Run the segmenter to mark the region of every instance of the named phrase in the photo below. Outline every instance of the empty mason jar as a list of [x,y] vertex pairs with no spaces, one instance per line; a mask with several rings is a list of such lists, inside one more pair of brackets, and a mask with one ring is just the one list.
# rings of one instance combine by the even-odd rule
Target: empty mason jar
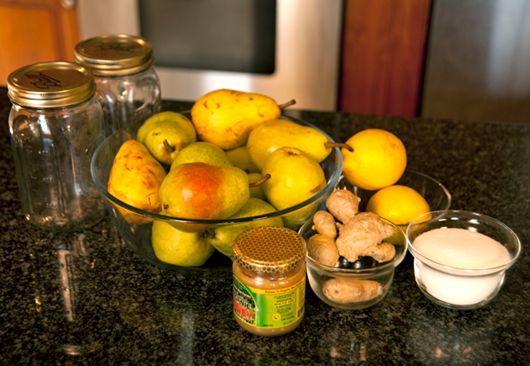
[[68,62],[44,62],[23,67],[10,74],[8,78],[8,95],[12,103],[9,119],[9,126],[23,213],[30,222],[49,229],[73,229],[92,225],[104,216],[104,208],[97,189],[92,181],[90,173],[90,163],[93,152],[105,136],[103,112],[95,97],[95,85],[92,74],[83,66]]
[[75,61],[91,69],[94,74],[97,87],[97,97],[104,110],[105,119],[113,132],[119,130],[128,131],[134,136],[140,125],[151,115],[160,110],[161,98],[159,80],[153,66],[153,54],[151,44],[142,37],[127,35],[102,35],[79,42],[75,48]]

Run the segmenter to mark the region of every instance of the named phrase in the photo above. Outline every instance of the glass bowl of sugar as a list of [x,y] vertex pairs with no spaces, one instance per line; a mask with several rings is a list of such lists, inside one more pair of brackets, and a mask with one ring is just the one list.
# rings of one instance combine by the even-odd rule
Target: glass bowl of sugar
[[521,244],[517,235],[507,226],[496,219],[479,213],[457,210],[448,210],[444,211],[433,211],[420,216],[407,226],[406,235],[408,242],[408,249],[414,258],[414,272],[416,281],[423,294],[434,303],[453,309],[474,309],[484,306],[496,296],[505,280],[505,273],[517,260],[521,251]]

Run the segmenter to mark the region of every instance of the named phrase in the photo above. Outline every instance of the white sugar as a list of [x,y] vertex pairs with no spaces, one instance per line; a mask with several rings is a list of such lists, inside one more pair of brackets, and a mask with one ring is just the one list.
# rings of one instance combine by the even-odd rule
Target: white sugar
[[414,245],[417,251],[425,257],[438,263],[449,266],[465,269],[486,269],[504,265],[510,261],[510,256],[506,248],[494,239],[480,233],[460,228],[439,228],[424,233],[418,236],[414,241]]
[[416,258],[414,267],[417,280],[422,283],[426,291],[434,297],[446,303],[457,305],[471,305],[480,303],[495,295],[504,279],[504,270],[486,271],[488,269],[499,267],[509,263],[511,258],[506,248],[495,240],[485,235],[473,231],[457,228],[439,228],[421,234],[414,241],[413,245],[416,251],[430,260],[442,265],[465,270],[481,270],[475,276],[472,272],[462,273],[462,271],[445,269],[433,264],[427,265]]

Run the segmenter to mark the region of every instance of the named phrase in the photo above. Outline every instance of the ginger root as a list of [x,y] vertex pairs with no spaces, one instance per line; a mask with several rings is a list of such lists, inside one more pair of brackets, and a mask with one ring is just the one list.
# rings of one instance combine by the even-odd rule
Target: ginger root
[[363,255],[371,257],[378,262],[385,262],[389,261],[394,258],[396,253],[395,246],[390,243],[383,242],[374,247],[371,247],[371,250],[367,250]]
[[355,217],[358,212],[360,198],[350,191],[346,189],[338,189],[331,193],[331,194],[326,201],[326,206],[329,212],[339,221],[345,224]]
[[[339,228],[339,235],[336,240],[336,244],[339,254],[343,256],[351,262],[355,262],[359,256],[370,256],[379,262],[384,262],[392,259],[395,254],[395,249],[392,244],[380,245],[382,241],[392,235],[393,231],[392,227],[384,223],[376,214],[368,212],[364,212],[358,214]],[[389,245],[394,249],[390,249]]]
[[323,264],[330,266],[337,266],[339,257],[343,256],[350,262],[355,262],[362,256],[369,256],[378,262],[385,262],[394,258],[396,251],[394,245],[382,241],[394,234],[391,226],[384,223],[377,214],[366,212],[358,213],[360,198],[347,189],[338,189],[331,193],[326,201],[327,211],[321,210],[316,212],[313,218],[313,228],[317,233],[308,240],[308,253],[310,257]]
[[322,289],[324,296],[333,302],[341,304],[345,304],[357,302],[368,301],[378,297],[383,294],[383,287],[380,282],[369,280],[362,280],[346,278],[333,278],[324,282]]
[[339,258],[339,254],[333,237],[327,236],[323,234],[315,234],[308,239],[307,247],[308,255],[315,260],[320,263],[331,267],[335,266]]
[[335,239],[337,235],[337,229],[334,217],[328,211],[320,210],[314,214],[313,219],[313,229],[320,234],[330,237],[333,239]]

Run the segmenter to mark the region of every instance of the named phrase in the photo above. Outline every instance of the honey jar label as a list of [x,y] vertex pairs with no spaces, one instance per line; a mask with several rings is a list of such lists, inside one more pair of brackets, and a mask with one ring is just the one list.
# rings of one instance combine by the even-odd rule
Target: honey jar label
[[297,322],[303,317],[304,311],[305,287],[305,277],[302,277],[300,281],[286,287],[280,288],[257,288],[244,284],[238,277],[234,275],[233,280],[233,312],[235,317],[246,324],[253,327],[264,329],[277,329],[285,327]]

